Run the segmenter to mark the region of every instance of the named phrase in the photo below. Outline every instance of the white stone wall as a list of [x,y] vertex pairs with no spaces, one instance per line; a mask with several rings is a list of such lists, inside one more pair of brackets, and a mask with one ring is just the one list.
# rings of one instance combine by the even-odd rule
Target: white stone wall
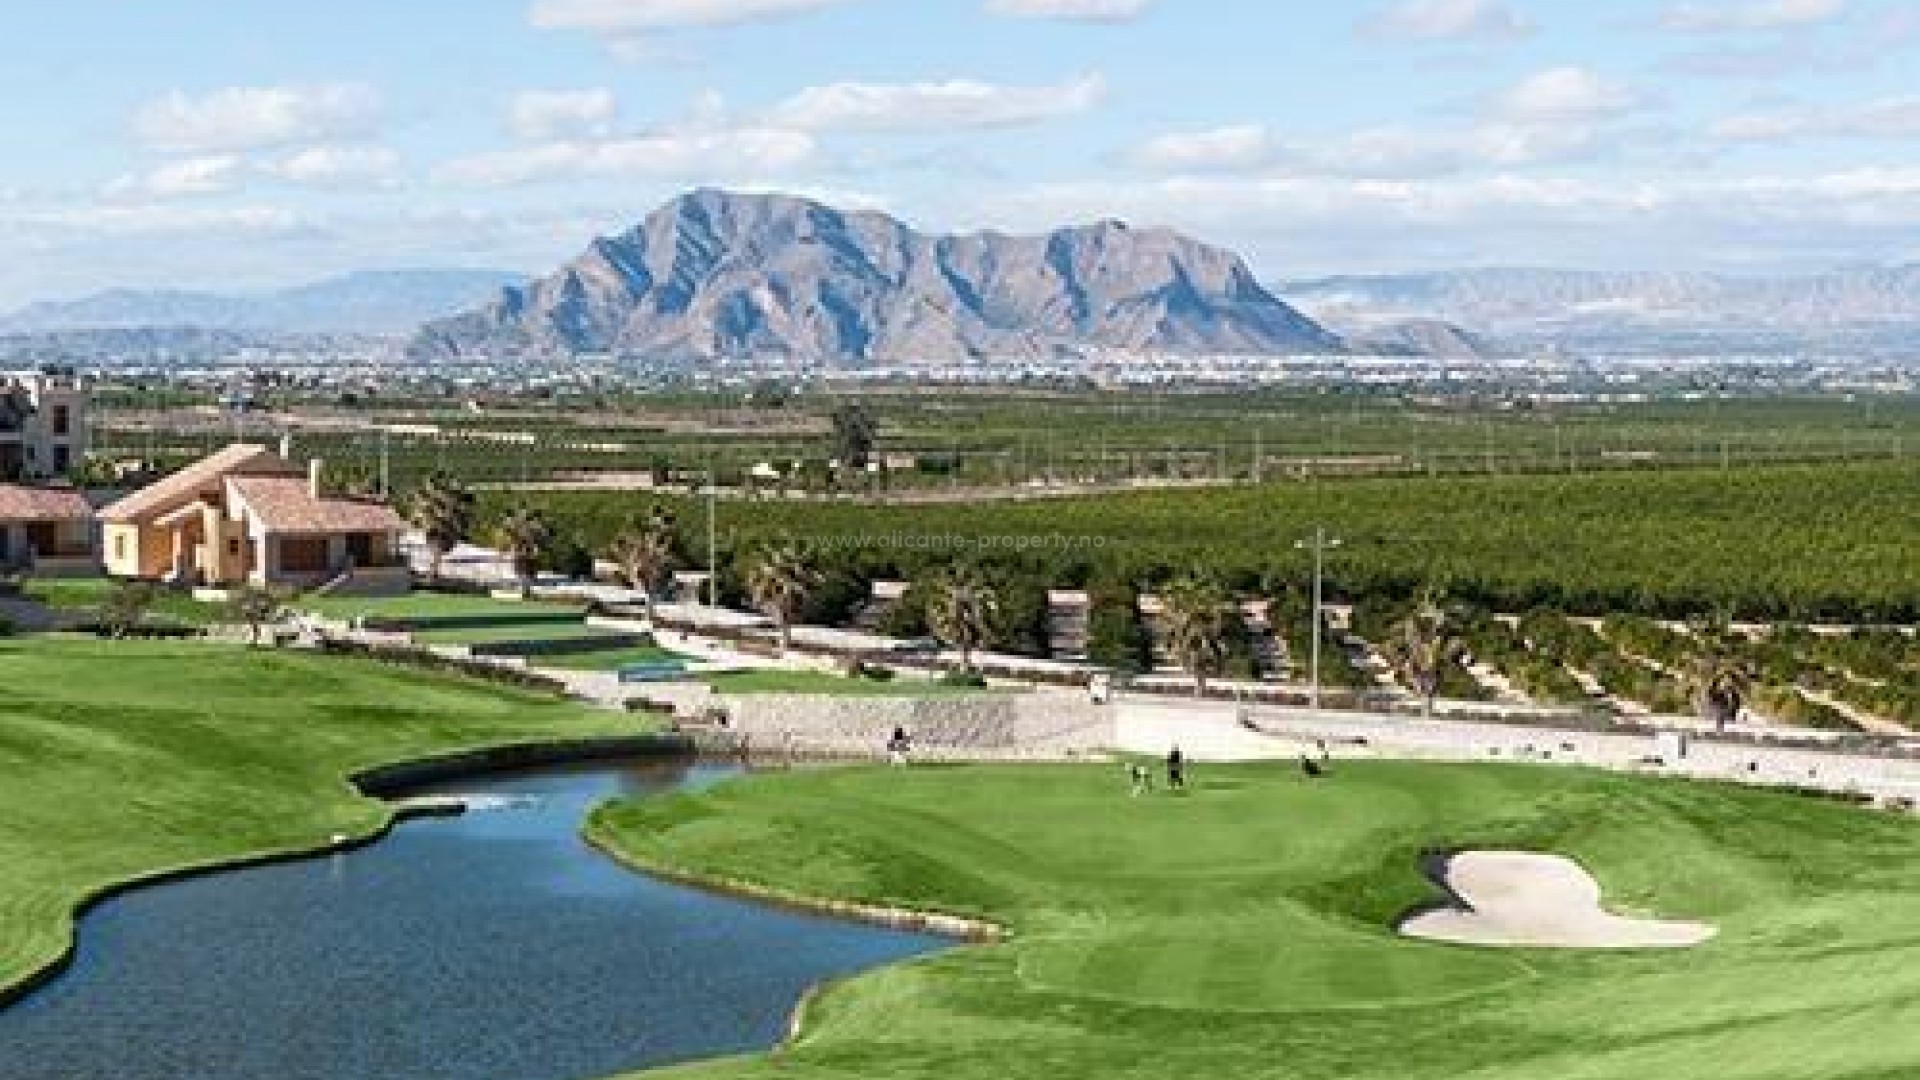
[[897,727],[911,734],[917,753],[933,756],[984,752],[993,755],[1060,755],[1106,749],[1114,741],[1112,712],[1075,694],[1028,693],[949,698],[837,698],[775,695],[715,697],[714,707],[726,710],[730,731],[747,736],[755,748],[775,753],[784,747],[803,752],[879,756]]

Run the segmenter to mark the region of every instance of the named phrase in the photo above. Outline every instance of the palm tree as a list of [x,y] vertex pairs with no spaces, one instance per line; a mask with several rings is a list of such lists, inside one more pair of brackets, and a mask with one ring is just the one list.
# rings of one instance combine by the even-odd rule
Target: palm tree
[[814,566],[809,552],[799,544],[790,541],[762,551],[749,566],[746,577],[747,590],[756,607],[776,623],[783,651],[792,648],[792,623],[799,617],[808,599],[821,582],[822,576]]
[[1700,719],[1713,725],[1717,731],[1724,731],[1739,719],[1754,689],[1757,677],[1753,665],[1742,656],[1732,633],[1723,621],[1695,627],[1695,637],[1699,644],[1689,663],[1687,681],[1694,707]]
[[1232,599],[1216,582],[1200,577],[1189,577],[1172,583],[1162,593],[1164,641],[1169,652],[1181,669],[1194,678],[1196,695],[1205,696],[1208,678],[1221,674],[1226,665],[1233,622],[1236,612]]
[[678,563],[676,523],[671,513],[656,506],[648,517],[631,523],[614,538],[607,551],[608,557],[620,566],[623,577],[630,588],[643,593],[650,601],[656,596],[662,583]]
[[257,647],[260,643],[265,626],[281,620],[285,610],[280,597],[269,589],[249,584],[236,592],[227,601],[227,617],[248,628],[248,645]]
[[973,654],[990,640],[1001,609],[998,592],[977,570],[970,567],[955,567],[935,583],[926,605],[927,626],[942,643],[960,651],[963,674],[973,672]]
[[550,551],[555,540],[554,530],[544,517],[535,511],[523,508],[513,512],[498,526],[497,535],[499,546],[510,562],[523,593],[529,592],[541,561]]
[[1437,590],[1429,589],[1423,593],[1412,611],[1395,624],[1382,651],[1395,673],[1407,687],[1421,698],[1423,718],[1431,718],[1445,671],[1463,657],[1466,648],[1456,633],[1456,617]]
[[833,452],[841,470],[860,472],[866,470],[874,451],[878,436],[878,422],[862,403],[854,402],[840,405],[831,414]]
[[455,479],[445,473],[435,473],[408,501],[408,515],[412,524],[422,532],[431,557],[431,575],[435,580],[440,577],[445,556],[469,537],[474,525],[475,496]]

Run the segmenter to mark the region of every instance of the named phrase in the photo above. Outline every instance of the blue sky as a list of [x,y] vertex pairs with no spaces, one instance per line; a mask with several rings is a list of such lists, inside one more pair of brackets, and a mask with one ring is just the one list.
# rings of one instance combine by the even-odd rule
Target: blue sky
[[1920,259],[1920,6],[1906,0],[1356,0],[353,0],[1,0],[13,46],[0,74],[0,307],[114,286],[266,287],[363,267],[468,266],[542,270],[690,185],[778,188],[889,210],[928,227],[1034,229],[1106,216],[1185,229],[1240,250],[1269,278],[1491,264],[1769,271]]

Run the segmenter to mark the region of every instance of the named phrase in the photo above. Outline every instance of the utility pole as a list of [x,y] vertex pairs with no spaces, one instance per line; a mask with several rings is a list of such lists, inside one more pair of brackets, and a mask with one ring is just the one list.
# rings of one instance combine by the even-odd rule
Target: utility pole
[[708,592],[709,606],[717,610],[720,606],[719,599],[717,569],[717,477],[710,457],[707,481],[708,541]]
[[1321,708],[1321,664],[1324,612],[1324,564],[1326,551],[1341,547],[1342,540],[1328,536],[1325,527],[1316,527],[1313,540],[1296,542],[1295,549],[1312,551],[1314,556],[1310,700],[1311,710],[1317,713]]

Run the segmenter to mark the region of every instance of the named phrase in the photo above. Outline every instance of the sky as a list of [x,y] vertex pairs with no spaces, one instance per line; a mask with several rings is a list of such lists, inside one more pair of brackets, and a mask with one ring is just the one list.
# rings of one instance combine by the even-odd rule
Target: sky
[[0,69],[0,309],[112,287],[263,289],[360,269],[451,267],[544,271],[693,185],[788,191],[896,214],[929,230],[1037,230],[1105,218],[1181,229],[1240,251],[1268,279],[1498,265],[1771,273],[1920,260],[1920,4],[1912,0],[480,0],[0,0],[12,44]]

